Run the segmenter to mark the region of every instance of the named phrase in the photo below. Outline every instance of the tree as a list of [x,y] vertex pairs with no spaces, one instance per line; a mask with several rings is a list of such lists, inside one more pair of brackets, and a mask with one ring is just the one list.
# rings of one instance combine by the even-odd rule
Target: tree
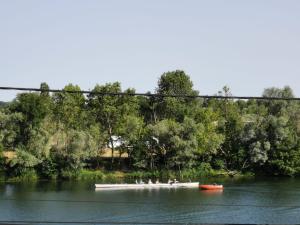
[[[237,105],[234,101],[226,99],[222,100],[218,100],[211,103],[213,107],[217,110],[220,116],[218,123],[218,131],[224,135],[224,140],[221,146],[218,158],[222,158],[225,164],[225,169],[230,170],[235,170],[241,168],[245,161],[246,154],[240,141],[240,134],[242,131],[244,125],[239,109]],[[229,88],[225,86],[220,94],[227,96],[231,95]]]
[[27,151],[34,155],[37,159],[43,160],[49,158],[50,152],[50,150],[52,145],[51,141],[53,136],[56,131],[55,126],[52,121],[48,118],[44,119],[40,126],[35,128],[30,131],[30,138],[26,146]]
[[[269,114],[265,119],[267,139],[270,144],[270,150],[268,154],[267,168],[269,172],[274,174],[288,175],[292,175],[296,174],[300,172],[300,165],[299,161],[300,157],[299,134],[298,130],[299,118],[299,104],[293,101],[275,100],[277,101],[273,101],[261,102],[268,110]],[[268,97],[275,97],[290,98],[294,97],[293,90],[287,86],[282,89],[278,88],[271,88],[265,89],[263,96]]]
[[134,154],[139,154],[135,152],[141,150],[138,148],[142,145],[139,143],[143,140],[144,130],[144,122],[142,117],[132,114],[134,115],[129,115],[124,117],[120,123],[119,132],[120,138],[121,136],[121,141],[122,145],[120,147],[120,153],[124,153],[124,150],[127,151],[129,159],[130,159],[130,164],[131,164],[133,160]]
[[289,123],[289,118],[284,116],[278,117],[270,116],[268,119],[268,124],[267,131],[268,139],[270,143],[270,147],[268,165],[268,169],[272,171],[272,173],[283,175],[293,175],[300,172],[300,153],[299,138],[293,125]]
[[8,149],[16,147],[19,143],[18,142],[20,135],[20,125],[23,122],[24,118],[22,113],[11,112],[7,110],[0,110],[0,142],[3,147],[3,148]]
[[197,125],[191,118],[186,118],[182,124],[170,119],[163,120],[154,125],[148,125],[149,135],[149,142],[152,143],[150,147],[154,149],[154,152],[150,152],[154,158],[153,161],[158,163],[158,166],[162,166],[167,169],[177,169],[180,171],[184,168],[190,168],[195,162],[195,152],[198,146],[197,137]]
[[[108,137],[108,143],[110,143],[112,148],[112,165],[114,162],[114,149],[115,149],[113,137],[116,133],[117,128],[119,121],[121,117],[121,113],[119,109],[120,103],[120,99],[116,96],[103,95],[95,94],[91,93],[88,97],[88,106],[91,113],[94,117],[96,122],[100,123],[104,129],[107,137]],[[107,84],[104,86],[96,85],[92,92],[113,93],[117,93],[121,92],[120,83],[116,83],[111,84]]]
[[268,142],[264,142],[262,145],[262,143],[258,141],[254,143],[253,143],[249,146],[250,150],[250,159],[252,163],[261,165],[265,163],[268,159],[268,157],[267,153],[270,149],[270,143]]
[[[69,130],[68,133],[61,131],[56,134],[57,143],[51,147],[51,158],[56,162],[58,167],[57,169],[61,172],[65,170],[68,171],[73,171],[78,172],[84,165],[84,161],[92,156],[95,156],[98,150],[98,146],[96,141],[91,134],[87,133],[89,132],[74,130]],[[68,136],[68,138],[65,137]]]
[[160,78],[158,82],[158,86],[156,90],[157,94],[162,96],[157,98],[157,107],[158,115],[159,119],[166,119],[164,118],[174,119],[179,122],[183,122],[185,116],[190,116],[193,112],[195,108],[201,105],[200,99],[192,98],[187,98],[179,97],[181,98],[167,97],[162,97],[165,95],[181,95],[194,96],[199,95],[197,91],[193,90],[193,84],[188,75],[186,75],[184,71],[176,70],[177,71],[164,73]]
[[17,149],[16,152],[16,157],[10,160],[9,164],[10,170],[9,172],[13,174],[15,176],[20,176],[25,174],[30,171],[34,169],[34,167],[40,163],[40,160],[39,160],[31,154],[26,151],[27,150],[21,149]]
[[[91,93],[88,97],[88,106],[90,113],[94,118],[102,127],[104,131],[104,134],[107,138],[107,144],[111,146],[112,152],[112,166],[114,162],[114,151],[115,149],[114,136],[119,137],[123,136],[123,138],[133,138],[124,134],[125,129],[130,129],[129,127],[125,128],[128,124],[128,120],[132,119],[132,118],[137,116],[138,108],[138,99],[134,96],[114,96],[102,94]],[[121,88],[120,83],[116,83],[110,84],[110,83],[103,86],[96,85],[92,92],[103,93],[121,93]],[[131,89],[127,89],[124,93],[134,94],[135,90]]]
[[18,94],[17,98],[10,104],[9,109],[12,112],[21,113],[23,118],[22,121],[20,121],[19,125],[20,133],[17,138],[18,138],[18,142],[23,145],[27,144],[30,138],[30,134],[31,130],[40,125],[40,124],[49,112],[49,108],[47,104],[41,97],[41,96],[36,93],[21,93],[23,94]]
[[[82,129],[85,127],[86,119],[86,115],[84,110],[85,108],[85,98],[83,94],[81,93],[75,93],[62,92],[58,93],[53,94],[53,100],[55,105],[54,112],[54,116],[55,116],[58,123],[62,123],[65,127],[67,129]],[[73,92],[81,91],[80,87],[76,85],[70,84],[66,86],[65,86],[63,90],[66,91],[75,91]]]
[[204,162],[211,162],[212,158],[216,156],[219,152],[222,144],[223,144],[224,140],[224,134],[218,131],[219,120],[219,116],[217,112],[213,111],[213,109],[209,107],[207,108],[198,108],[198,109],[195,113],[195,121],[198,125],[197,136],[198,143],[198,147],[196,153],[199,158]]
[[44,82],[40,84],[40,88],[42,91],[41,92],[41,96],[48,97],[49,97],[49,89],[50,89],[48,84],[45,82]]
[[[138,98],[139,102],[139,109],[140,115],[142,115],[146,124],[153,124],[157,122],[158,120],[158,111],[157,113],[158,107],[158,101],[157,97],[152,96],[148,97],[145,97],[143,96]],[[147,94],[151,94],[149,91]]]
[[[273,100],[269,101],[261,101],[258,103],[263,104],[268,108],[270,114],[275,115],[279,115],[282,113],[288,112],[290,107],[294,106],[295,104],[296,103],[292,101],[280,100]],[[283,98],[293,98],[294,96],[292,89],[288,86],[285,86],[283,89],[277,88],[274,87],[265,89],[262,96],[264,97]]]

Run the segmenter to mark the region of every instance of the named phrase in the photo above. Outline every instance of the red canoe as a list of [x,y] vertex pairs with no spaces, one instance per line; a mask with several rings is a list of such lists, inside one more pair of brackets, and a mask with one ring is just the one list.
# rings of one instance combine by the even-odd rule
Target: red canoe
[[199,185],[199,188],[203,190],[222,190],[223,189],[223,185],[219,185],[214,184],[210,185]]

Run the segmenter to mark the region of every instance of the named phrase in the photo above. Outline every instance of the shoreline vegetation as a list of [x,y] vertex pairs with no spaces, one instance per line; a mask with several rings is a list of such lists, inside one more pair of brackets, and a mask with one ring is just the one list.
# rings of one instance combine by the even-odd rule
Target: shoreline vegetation
[[[40,92],[20,92],[12,102],[0,102],[0,179],[9,181],[28,180],[79,179],[77,180],[92,179],[104,180],[152,178],[187,180],[200,177],[226,176],[231,177],[246,176],[300,176],[300,102],[281,100],[254,100],[208,99],[177,97],[165,97],[165,95],[177,95],[198,96],[200,91],[195,90],[189,76],[184,71],[178,70],[162,74],[155,89],[156,96],[134,96],[135,90],[130,88],[123,91],[119,82],[102,85],[97,84],[88,95],[80,93],[80,86],[69,84],[64,87],[65,92],[50,93],[47,83],[41,83]],[[287,86],[283,88],[270,87],[264,90],[262,96],[269,97],[294,98],[292,88]],[[223,96],[232,96],[230,89],[226,86],[215,95]],[[102,95],[98,93],[127,93],[131,95]]]
[[43,177],[39,177],[35,171],[30,171],[17,177],[5,177],[4,174],[0,175],[0,182],[21,182],[44,181],[85,181],[106,182],[113,183],[124,182],[132,183],[136,180],[143,180],[146,182],[151,178],[153,182],[158,179],[163,182],[165,182],[169,179],[173,179],[175,178],[178,180],[187,182],[192,181],[196,181],[205,178],[232,178],[236,179],[243,178],[252,178],[256,176],[252,173],[245,173],[243,174],[236,171],[229,172],[225,171],[217,171],[213,170],[209,171],[203,171],[201,172],[193,169],[184,171],[180,174],[176,171],[125,171],[111,171],[89,170],[83,169],[78,172],[71,172],[65,173],[61,176]]

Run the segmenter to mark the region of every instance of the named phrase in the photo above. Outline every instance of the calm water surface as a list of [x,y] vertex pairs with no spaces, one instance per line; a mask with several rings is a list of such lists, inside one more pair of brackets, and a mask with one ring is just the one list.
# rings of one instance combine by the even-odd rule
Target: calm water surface
[[60,182],[54,183],[44,182],[36,183],[0,184],[0,221],[40,221],[75,222],[80,221],[84,222],[108,224],[113,222],[124,223],[203,223],[250,223],[287,224],[300,223],[300,179],[282,179],[238,180],[221,181],[225,186],[224,192],[207,192],[196,189],[127,190],[97,191],[93,188],[93,183],[85,182]]

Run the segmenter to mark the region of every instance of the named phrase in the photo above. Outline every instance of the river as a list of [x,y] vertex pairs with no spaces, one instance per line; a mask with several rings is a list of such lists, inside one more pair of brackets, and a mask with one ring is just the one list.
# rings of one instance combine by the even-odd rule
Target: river
[[0,183],[0,222],[17,221],[28,221],[32,224],[37,223],[44,224],[57,222],[62,223],[113,224],[145,224],[149,223],[172,224],[203,223],[258,224],[291,224],[300,223],[300,179],[286,178],[265,179],[240,179],[216,181],[224,184],[225,188],[223,192],[207,192],[196,189],[126,190],[102,191],[96,191],[91,182],[49,182],[27,183]]

